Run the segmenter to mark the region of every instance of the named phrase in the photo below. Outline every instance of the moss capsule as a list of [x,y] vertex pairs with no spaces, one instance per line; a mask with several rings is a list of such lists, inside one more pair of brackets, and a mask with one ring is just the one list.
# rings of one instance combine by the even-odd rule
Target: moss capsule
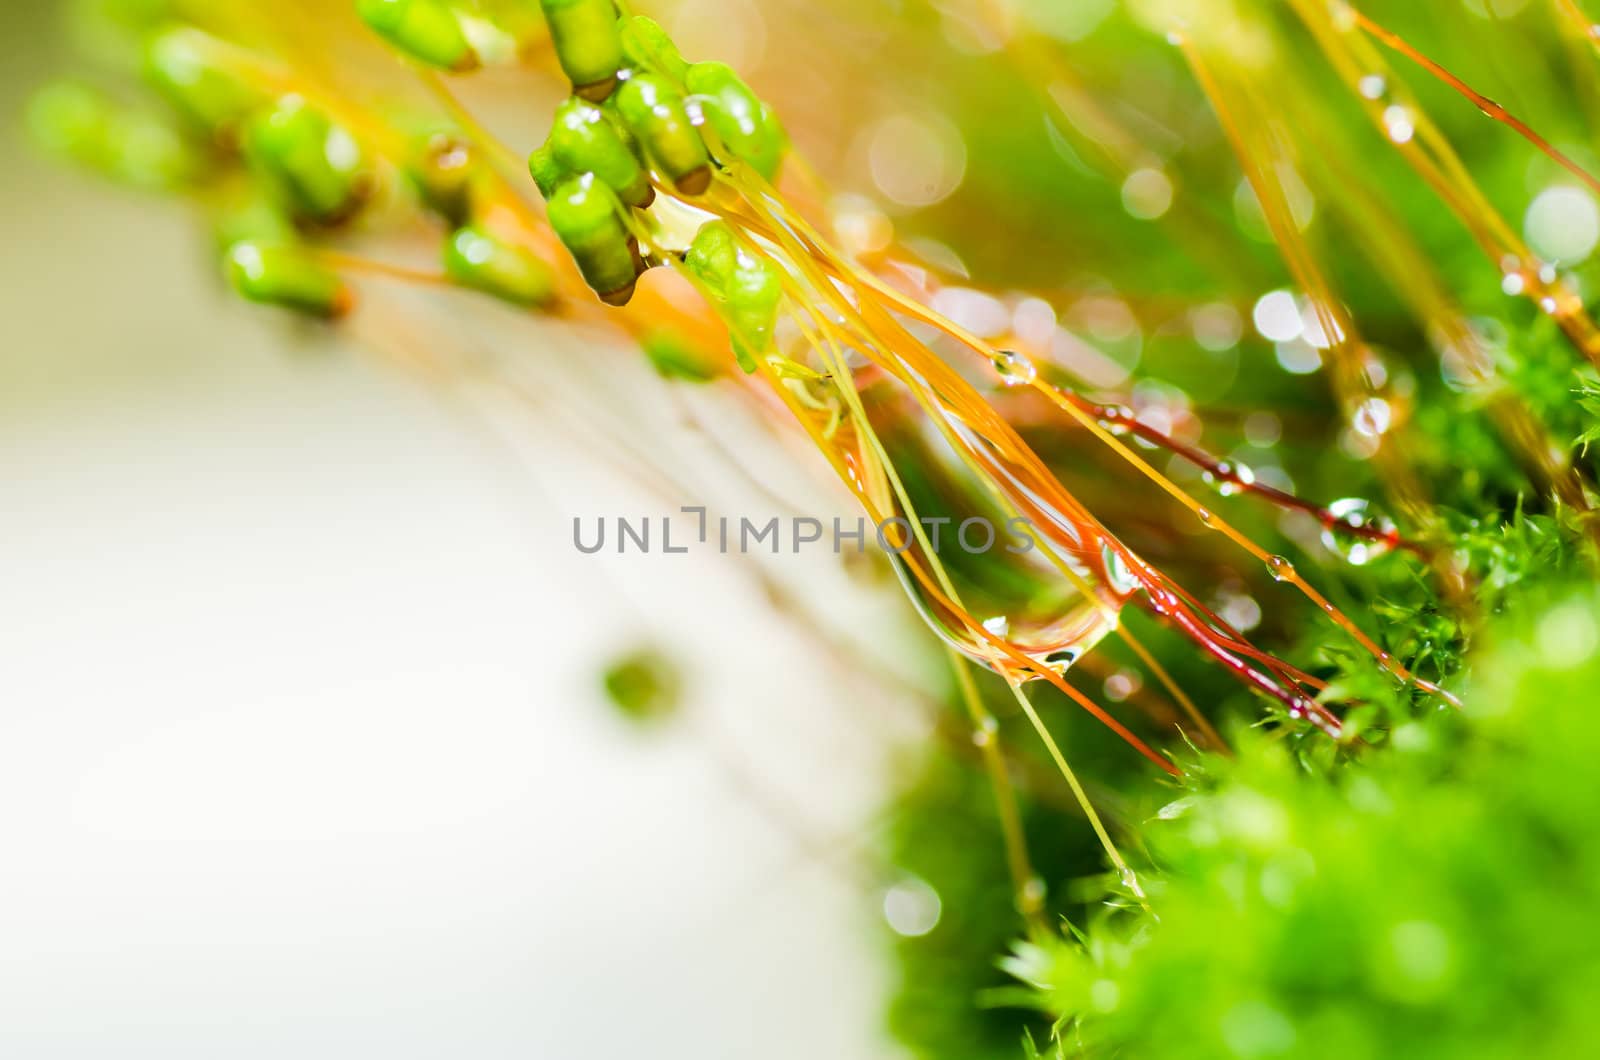
[[717,62],[699,62],[691,65],[685,77],[685,84],[689,92],[698,96],[708,121],[727,151],[748,164],[769,182],[776,175],[785,147],[785,137],[780,124],[768,108],[728,65]]
[[325,319],[335,319],[346,314],[353,307],[353,297],[349,289],[336,273],[311,259],[303,252],[291,246],[274,245],[252,241],[242,241],[229,248],[225,256],[229,280],[236,291],[250,301],[277,306]]
[[614,89],[623,59],[616,13],[612,0],[540,0],[557,56],[577,95],[592,102],[603,101]]
[[436,68],[459,72],[474,69],[480,65],[479,57],[468,40],[451,6],[441,0],[357,0],[357,12],[367,25],[405,55]]
[[600,108],[575,97],[570,97],[557,108],[555,123],[548,142],[553,158],[570,173],[593,173],[617,194],[622,201],[633,206],[646,207],[654,200],[654,191],[640,163],[617,129]]
[[694,383],[710,382],[718,376],[718,367],[711,357],[674,331],[660,330],[648,334],[641,342],[642,348],[652,365],[663,378]]
[[167,190],[184,185],[201,174],[205,165],[175,129],[153,114],[125,109],[90,87],[72,83],[59,83],[43,90],[31,100],[27,116],[30,132],[41,145],[77,163],[119,181],[144,189]]
[[478,159],[470,144],[454,135],[438,134],[428,138],[420,148],[408,169],[410,175],[425,205],[453,225],[462,226],[472,218],[476,190],[481,169]]
[[782,295],[782,279],[777,267],[765,258],[740,247],[730,227],[723,221],[713,221],[702,226],[685,256],[685,265],[701,282],[715,301],[729,327],[735,352],[746,371],[754,371],[754,357],[763,353],[770,346]]
[[369,183],[361,148],[351,136],[299,96],[285,96],[272,111],[254,120],[247,135],[247,154],[293,214],[315,223],[330,225],[348,219],[363,204],[368,192]]
[[271,246],[285,246],[294,244],[297,234],[292,223],[272,201],[255,194],[248,194],[229,204],[218,213],[213,223],[213,236],[217,253],[224,256],[234,245],[245,242],[254,242]]
[[626,64],[637,69],[655,72],[666,76],[679,83],[683,82],[689,66],[671,39],[658,23],[646,16],[633,16],[622,19],[619,23],[622,50]]
[[719,300],[726,300],[732,276],[738,262],[738,249],[737,242],[730,226],[721,221],[711,221],[700,227],[684,257],[685,264],[690,273]]
[[530,173],[541,194],[547,201],[552,197],[559,186],[575,175],[566,169],[555,157],[548,144],[535,149],[530,155],[528,161]]
[[444,263],[447,274],[459,285],[479,291],[515,305],[530,308],[548,304],[555,295],[555,279],[552,270],[532,252],[523,247],[502,240],[478,226],[468,226],[455,231],[445,243]]
[[189,122],[213,136],[230,136],[265,100],[263,94],[228,67],[222,56],[220,42],[202,31],[189,27],[179,27],[156,33],[146,46],[145,67],[147,79]]
[[609,188],[591,173],[564,182],[548,201],[548,218],[552,227],[572,254],[587,282],[607,304],[623,305],[631,298],[640,268],[637,248],[624,225],[621,213],[623,208]]
[[691,123],[681,94],[662,76],[650,74],[638,74],[622,83],[614,98],[617,113],[657,168],[673,182],[678,191],[688,195],[702,195],[710,185],[711,175],[708,153],[699,133]]

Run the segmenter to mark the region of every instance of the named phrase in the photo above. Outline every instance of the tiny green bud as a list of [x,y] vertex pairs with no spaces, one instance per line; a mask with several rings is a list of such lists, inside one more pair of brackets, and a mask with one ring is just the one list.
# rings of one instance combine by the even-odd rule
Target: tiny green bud
[[242,241],[229,248],[225,256],[229,279],[235,290],[249,301],[277,306],[325,319],[335,319],[344,315],[353,307],[353,294],[336,273],[313,260],[302,251],[291,246],[278,246],[252,241]]
[[233,133],[265,100],[263,94],[227,66],[219,40],[193,27],[177,27],[158,33],[150,39],[146,49],[145,69],[148,80],[190,123],[214,137]]
[[246,138],[248,156],[292,213],[318,224],[332,225],[347,219],[359,209],[368,194],[368,180],[361,148],[350,134],[295,94],[282,98],[273,110],[253,120]]
[[563,183],[548,201],[547,212],[550,224],[572,254],[587,283],[609,304],[623,305],[631,298],[641,266],[637,249],[622,220],[622,207],[611,190],[590,172]]
[[530,308],[548,304],[555,295],[555,279],[552,270],[532,252],[521,246],[504,241],[476,225],[457,229],[445,243],[444,263],[447,274],[459,285],[479,291],[515,305]]
[[655,197],[647,176],[633,152],[600,108],[576,97],[570,97],[558,107],[548,145],[556,161],[568,171],[574,173],[592,172],[630,206],[647,207]]
[[766,180],[772,180],[776,174],[785,148],[786,139],[778,120],[728,65],[717,62],[702,62],[691,65],[685,77],[685,83],[689,92],[699,97],[706,117],[726,151],[747,163]]
[[622,121],[662,173],[673,181],[677,190],[687,195],[700,195],[710,186],[711,176],[708,153],[698,131],[691,123],[681,94],[662,76],[650,74],[637,74],[622,83],[614,98],[616,110]]
[[622,50],[613,0],[540,0],[559,62],[572,84],[576,94],[592,102],[600,102],[609,96],[616,86],[618,70],[622,67]]
[[679,83],[683,82],[689,66],[665,30],[653,20],[644,16],[624,17],[619,23],[622,50],[626,63],[632,67],[662,74]]
[[481,60],[467,38],[453,8],[442,0],[357,0],[358,13],[366,24],[401,52],[422,63],[445,70],[462,72],[478,68]]

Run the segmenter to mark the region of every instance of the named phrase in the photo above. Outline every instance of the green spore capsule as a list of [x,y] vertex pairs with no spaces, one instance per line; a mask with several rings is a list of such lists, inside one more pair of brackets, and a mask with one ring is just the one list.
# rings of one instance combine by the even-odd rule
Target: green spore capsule
[[98,91],[77,83],[58,83],[39,92],[30,103],[27,120],[33,138],[45,148],[115,180],[143,189],[168,190],[186,185],[203,171],[205,165],[174,128],[154,115],[120,107]]
[[217,39],[193,27],[178,27],[158,33],[150,38],[146,48],[145,69],[147,79],[191,124],[215,137],[231,136],[266,99],[261,92],[228,67],[221,44]]
[[637,724],[653,723],[666,720],[678,711],[682,696],[682,679],[680,671],[670,658],[653,649],[645,648],[630,653],[609,663],[602,675],[602,684],[609,702],[626,718]]
[[616,193],[623,202],[636,207],[647,207],[654,200],[654,191],[643,168],[619,132],[599,107],[575,97],[570,97],[558,107],[548,146],[555,160],[570,173],[593,173]]
[[481,168],[475,153],[466,141],[450,134],[437,134],[427,139],[408,168],[409,174],[424,204],[435,213],[457,227],[465,224],[472,218],[475,192]]
[[468,226],[455,231],[445,244],[444,263],[447,274],[458,285],[479,291],[520,307],[531,308],[550,304],[555,294],[555,278],[551,269],[528,249],[497,238],[479,226]]
[[747,372],[755,371],[755,357],[764,353],[771,344],[782,294],[782,278],[776,266],[765,258],[742,248],[728,224],[714,220],[701,227],[685,256],[685,265],[717,303],[730,332],[734,351],[742,368]]
[[617,73],[623,62],[622,47],[613,0],[540,0],[558,60],[571,82],[575,94],[592,102],[600,102],[609,96],[617,85]]
[[622,83],[614,98],[616,112],[657,168],[672,181],[680,193],[698,196],[706,191],[711,181],[710,159],[703,140],[690,121],[682,95],[662,76],[650,74],[637,74]]
[[225,255],[229,249],[239,243],[252,242],[275,246],[292,244],[296,238],[294,226],[276,205],[263,197],[251,196],[242,199],[218,213],[213,223],[213,234],[217,253]]
[[738,263],[739,248],[731,227],[724,221],[710,221],[700,227],[685,254],[684,261],[688,270],[717,299],[726,300],[732,277]]
[[768,182],[775,177],[785,149],[786,138],[776,117],[730,67],[720,62],[699,62],[691,65],[685,77],[685,84],[689,92],[697,97],[707,120],[727,152],[748,164]]
[[357,0],[357,13],[366,24],[402,53],[424,64],[448,71],[463,72],[478,68],[480,58],[467,38],[452,6],[439,0]]
[[633,293],[641,265],[636,245],[624,225],[621,213],[623,208],[611,190],[590,172],[563,183],[548,201],[547,213],[550,224],[572,254],[585,280],[604,302],[613,305],[625,305]]
[[629,67],[660,73],[679,83],[683,82],[689,66],[665,30],[653,20],[644,16],[630,16],[619,21],[619,30],[623,55]]
[[530,173],[543,198],[548,201],[554,194],[557,188],[575,175],[559,162],[548,144],[535,149],[530,155],[528,161]]
[[658,330],[647,335],[641,342],[642,348],[655,370],[665,379],[696,383],[705,383],[714,380],[718,374],[717,365],[702,351],[674,331]]
[[292,214],[321,225],[334,225],[351,217],[366,199],[369,184],[362,150],[350,134],[296,94],[282,98],[273,110],[252,122],[246,138],[247,154]]
[[281,307],[324,319],[337,319],[350,311],[354,303],[352,292],[336,273],[313,260],[302,251],[292,246],[274,245],[253,241],[242,241],[227,249],[225,259],[229,281],[240,295],[253,302]]

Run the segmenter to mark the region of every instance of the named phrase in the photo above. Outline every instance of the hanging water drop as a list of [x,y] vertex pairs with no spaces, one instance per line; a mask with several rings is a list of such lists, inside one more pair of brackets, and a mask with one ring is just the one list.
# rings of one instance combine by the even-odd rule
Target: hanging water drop
[[1270,575],[1277,581],[1289,581],[1295,578],[1296,574],[1295,569],[1290,560],[1280,555],[1272,555],[1267,558],[1266,563]]
[[[1390,520],[1370,514],[1370,502],[1365,499],[1352,497],[1338,500],[1327,506],[1329,520],[1325,522],[1321,537],[1323,545],[1350,564],[1357,566],[1364,565],[1391,550],[1394,527]],[[1351,534],[1350,530],[1369,526],[1375,527],[1387,535],[1382,540]]]
[[997,350],[991,361],[1003,385],[1010,387],[1032,385],[1037,379],[1037,368],[1030,360],[1015,351],[1007,350]]

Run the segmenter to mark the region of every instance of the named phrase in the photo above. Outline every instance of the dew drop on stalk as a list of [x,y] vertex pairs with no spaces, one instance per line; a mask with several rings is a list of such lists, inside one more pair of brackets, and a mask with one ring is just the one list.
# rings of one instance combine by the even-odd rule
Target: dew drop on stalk
[[1102,548],[1102,558],[1106,579],[1113,590],[1122,595],[1131,595],[1141,587],[1141,583],[1130,570],[1119,553],[1108,544]]
[[1212,486],[1224,497],[1236,496],[1255,483],[1255,472],[1247,465],[1221,461],[1214,470],[1203,471],[1202,480]]
[[992,360],[992,364],[999,375],[1003,385],[1011,387],[1032,385],[1037,379],[1037,369],[1033,362],[1015,351],[1007,350],[997,350]]
[[1392,544],[1388,539],[1376,540],[1350,534],[1349,529],[1372,525],[1388,534],[1395,528],[1388,519],[1372,517],[1370,502],[1363,498],[1352,497],[1338,500],[1329,505],[1327,511],[1332,520],[1325,523],[1321,536],[1322,543],[1331,551],[1352,565],[1362,566],[1391,550]]
[[1290,560],[1280,555],[1272,555],[1267,558],[1266,563],[1270,575],[1279,582],[1292,580],[1295,576],[1295,569]]
[[1205,526],[1210,527],[1214,525],[1215,517],[1210,510],[1202,507],[1195,510],[1195,514],[1199,521]]

